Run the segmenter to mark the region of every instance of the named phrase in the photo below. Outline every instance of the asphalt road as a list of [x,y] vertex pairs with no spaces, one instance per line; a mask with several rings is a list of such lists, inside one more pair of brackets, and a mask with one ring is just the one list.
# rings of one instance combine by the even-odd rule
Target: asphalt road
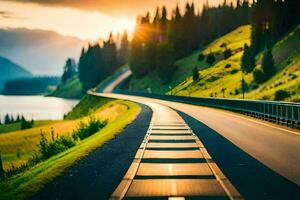
[[126,99],[142,103],[145,102],[153,102],[160,103],[185,113],[206,125],[247,153],[273,170],[296,184],[300,187],[300,132],[295,130],[290,130],[284,127],[279,127],[260,120],[251,118],[246,116],[231,112],[222,110],[192,105],[153,99],[149,98],[126,95],[114,94],[97,94],[103,96],[117,98]]
[[195,134],[199,137],[202,142],[216,163],[230,180],[232,184],[236,187],[245,199],[270,199],[274,200],[276,199],[280,200],[285,199],[293,200],[299,199],[300,191],[298,186],[272,170],[245,152],[222,136],[220,134],[194,118],[184,113],[179,111],[180,115],[193,130]]
[[296,130],[292,130],[288,128],[279,126],[257,119],[256,119],[232,112],[223,110],[186,104],[149,98],[144,97],[116,94],[111,94],[116,86],[131,75],[130,71],[125,71],[118,77],[114,77],[108,85],[105,92],[97,95],[131,100],[142,103],[149,102],[156,102],[165,105],[182,112],[192,117],[198,121],[204,124],[231,142],[246,153],[287,179],[293,182],[300,187],[300,131]]
[[36,200],[77,200],[86,199],[108,199],[120,182],[133,160],[134,156],[148,129],[152,114],[151,108],[142,105],[142,111],[134,121],[123,130],[123,132],[100,148],[97,149],[85,157],[54,180],[32,198]]
[[121,182],[112,195],[112,199],[142,198],[163,199],[168,199],[168,197],[181,197],[197,199],[223,199],[242,200],[241,195],[231,183],[211,157],[205,146],[177,112],[166,106],[157,103],[149,102],[143,102],[152,109],[153,114],[149,128],[145,137],[139,148],[131,165]]

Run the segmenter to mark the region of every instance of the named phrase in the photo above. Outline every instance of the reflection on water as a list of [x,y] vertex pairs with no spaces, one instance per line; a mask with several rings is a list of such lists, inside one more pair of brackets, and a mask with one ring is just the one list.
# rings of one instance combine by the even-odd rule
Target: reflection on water
[[52,120],[63,119],[63,115],[71,110],[78,102],[78,100],[70,100],[52,97],[36,96],[6,96],[0,95],[0,119],[4,120],[4,117],[7,113],[15,117],[19,114],[23,114],[26,119],[43,120]]

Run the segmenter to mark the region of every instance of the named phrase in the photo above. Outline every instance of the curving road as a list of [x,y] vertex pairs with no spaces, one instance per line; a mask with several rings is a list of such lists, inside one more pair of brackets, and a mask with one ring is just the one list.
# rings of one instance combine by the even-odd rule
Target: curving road
[[[143,97],[119,94],[89,92],[95,95],[124,99],[146,104],[149,103],[156,103],[160,105],[166,106],[182,112],[193,118],[229,141],[236,147],[266,166],[273,171],[281,175],[284,178],[295,184],[296,191],[300,193],[297,189],[299,189],[300,183],[300,131],[294,130],[271,124],[267,122],[252,118],[239,114],[227,111],[217,109],[198,106],[149,98]],[[130,76],[130,71],[126,70],[111,81],[106,88],[105,92],[112,92],[117,85]]]

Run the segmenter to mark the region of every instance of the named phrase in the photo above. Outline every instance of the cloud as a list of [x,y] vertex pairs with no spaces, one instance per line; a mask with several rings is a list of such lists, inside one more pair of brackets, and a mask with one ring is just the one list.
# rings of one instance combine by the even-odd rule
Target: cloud
[[[158,5],[165,5],[170,8],[176,7],[175,6],[178,1],[183,4],[187,1],[169,0],[3,0],[6,1],[11,1],[27,3],[29,2],[34,3],[50,6],[59,6],[70,7],[87,10],[95,11],[99,11],[106,14],[119,17],[134,17],[139,14],[143,14],[147,11],[154,11]],[[220,0],[210,0],[211,2],[215,2]]]
[[1,11],[0,9],[0,17],[3,18],[14,18],[14,16],[15,18],[14,13],[6,11]]

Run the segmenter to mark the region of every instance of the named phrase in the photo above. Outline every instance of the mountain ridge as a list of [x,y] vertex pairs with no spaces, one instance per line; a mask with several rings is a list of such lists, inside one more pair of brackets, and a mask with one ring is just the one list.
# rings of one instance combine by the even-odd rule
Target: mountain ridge
[[6,81],[18,78],[25,78],[30,77],[32,76],[31,72],[10,60],[4,57],[0,56],[0,75],[1,73],[0,80],[0,90],[1,92],[3,88]]
[[67,58],[75,58],[79,57],[81,50],[87,42],[86,40],[82,40],[78,38],[71,36],[64,36],[52,31],[38,29],[16,28],[2,28],[0,31],[0,55],[9,59],[22,66],[26,66],[33,74],[38,75],[60,75],[62,72],[64,64]]

